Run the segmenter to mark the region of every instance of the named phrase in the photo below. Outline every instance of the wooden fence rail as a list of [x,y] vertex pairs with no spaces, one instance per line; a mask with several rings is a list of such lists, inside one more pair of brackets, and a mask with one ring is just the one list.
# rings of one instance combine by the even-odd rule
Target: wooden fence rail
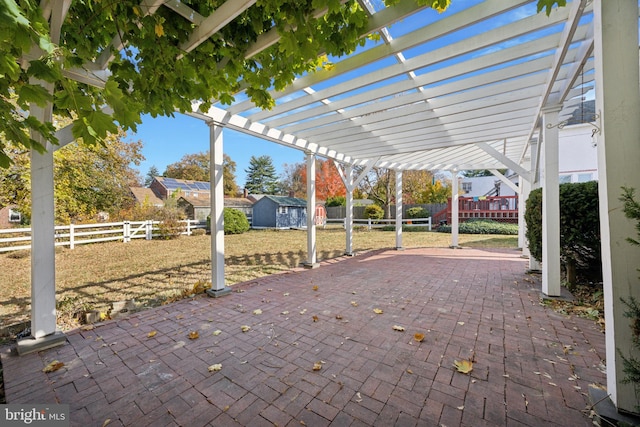
[[[75,224],[55,226],[55,232],[56,246],[67,246],[72,250],[76,245],[111,241],[121,241],[125,243],[129,242],[133,239],[144,239],[149,240],[163,236],[159,231],[159,221],[145,220],[143,221],[127,221],[106,223],[84,224]],[[12,228],[10,229],[0,229],[0,252],[5,252],[31,249],[31,228]],[[195,229],[206,229],[206,221],[185,220],[179,222],[185,226],[180,234],[191,235]]]

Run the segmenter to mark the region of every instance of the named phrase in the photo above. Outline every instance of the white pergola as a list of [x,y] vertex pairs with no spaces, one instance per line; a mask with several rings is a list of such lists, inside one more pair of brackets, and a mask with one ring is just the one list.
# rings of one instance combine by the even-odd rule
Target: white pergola
[[[597,117],[593,118],[594,139],[599,149],[600,207],[605,298],[608,391],[617,408],[633,412],[638,403],[632,385],[621,383],[624,375],[618,349],[625,355],[633,352],[631,331],[619,298],[640,297],[638,273],[640,250],[629,245],[624,238],[635,235],[634,225],[624,217],[619,199],[622,186],[640,188],[640,83],[638,45],[638,2],[634,0],[575,0],[547,15],[536,12],[536,1],[506,0],[467,1],[453,0],[454,9],[441,15],[410,0],[403,0],[387,9],[379,1],[359,0],[371,16],[368,31],[382,36],[343,58],[332,58],[333,66],[299,78],[281,92],[271,92],[277,104],[272,110],[260,110],[240,92],[231,106],[215,105],[205,114],[194,103],[192,115],[203,119],[210,127],[212,210],[212,296],[220,296],[230,291],[224,285],[224,255],[222,169],[224,127],[302,150],[307,154],[308,180],[308,266],[315,266],[315,156],[334,159],[347,188],[346,254],[352,254],[352,194],[360,179],[374,166],[396,171],[396,209],[402,209],[402,172],[409,170],[449,170],[455,183],[460,170],[487,169],[512,186],[497,170],[508,167],[519,175],[520,213],[531,188],[543,187],[543,294],[560,296],[558,146],[558,127],[582,102],[586,93],[595,93]],[[62,336],[56,330],[52,150],[47,154],[32,153],[33,234],[32,249],[32,337],[22,344],[25,350],[55,345]],[[163,6],[176,12],[175,19],[189,19],[195,27],[191,38],[183,47],[186,55],[256,2],[229,0],[210,16],[202,16],[177,0],[142,0],[141,9],[150,15]],[[67,76],[98,87],[104,84],[112,54],[106,52],[81,70],[67,70]],[[71,0],[59,0],[45,8],[55,42]],[[247,53],[249,57],[280,41],[276,29],[264,33]],[[397,215],[396,248],[402,248],[401,215]],[[69,129],[57,132],[62,146],[72,140]],[[50,120],[51,109],[33,109],[31,113]],[[452,246],[457,246],[457,216],[454,211]],[[113,47],[122,48],[122,42],[114,36]],[[526,243],[521,232],[521,240],[526,254]]]

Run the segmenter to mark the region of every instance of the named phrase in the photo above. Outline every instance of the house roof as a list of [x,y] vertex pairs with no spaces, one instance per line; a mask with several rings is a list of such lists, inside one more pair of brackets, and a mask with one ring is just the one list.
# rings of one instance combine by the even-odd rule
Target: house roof
[[154,206],[163,206],[164,204],[163,200],[157,197],[157,196],[150,188],[142,187],[130,187],[130,190],[135,199],[137,203],[142,204],[148,203]]
[[259,201],[266,199],[268,199],[274,202],[279,206],[300,207],[306,207],[307,205],[306,200],[300,198],[281,196],[268,195],[264,195]]
[[202,192],[210,192],[210,182],[179,179],[158,176],[153,178],[162,185],[169,190],[176,190]]

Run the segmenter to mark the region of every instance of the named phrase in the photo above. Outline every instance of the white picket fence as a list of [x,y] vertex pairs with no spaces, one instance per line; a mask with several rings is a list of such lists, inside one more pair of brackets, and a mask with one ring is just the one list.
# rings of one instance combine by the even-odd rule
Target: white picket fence
[[[353,221],[355,226],[365,225],[369,231],[374,228],[383,228],[391,225],[395,225],[396,219],[354,219]],[[402,219],[403,226],[408,227],[427,227],[430,232],[432,229],[431,217],[427,218],[420,218]],[[326,223],[336,223],[341,224],[346,228],[346,218],[338,218],[336,219],[326,219]]]
[[[119,222],[55,226],[55,246],[67,246],[72,250],[76,245],[111,241],[121,241],[125,243],[129,242],[133,239],[142,239],[151,240],[160,236],[158,225],[159,221],[146,220],[142,221],[125,221]],[[31,233],[31,228],[12,228],[10,229],[0,229],[0,252],[5,252],[30,249]],[[206,229],[206,221],[185,220],[180,222],[184,225],[183,235],[191,235],[195,229]]]

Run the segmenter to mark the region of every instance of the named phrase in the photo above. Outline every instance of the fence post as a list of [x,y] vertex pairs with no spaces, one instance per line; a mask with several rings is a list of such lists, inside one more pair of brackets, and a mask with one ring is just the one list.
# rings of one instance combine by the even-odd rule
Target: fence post
[[124,221],[123,224],[123,242],[126,243],[130,241],[130,222],[128,221]]
[[370,231],[372,228],[372,222],[371,218],[368,218],[368,230]]
[[152,220],[147,220],[145,226],[145,239],[148,240],[152,240]]
[[191,221],[188,217],[187,222],[187,236],[190,236],[192,234],[191,229]]
[[70,223],[69,228],[69,245],[70,249],[74,249],[75,245],[74,244],[74,224],[72,223]]

